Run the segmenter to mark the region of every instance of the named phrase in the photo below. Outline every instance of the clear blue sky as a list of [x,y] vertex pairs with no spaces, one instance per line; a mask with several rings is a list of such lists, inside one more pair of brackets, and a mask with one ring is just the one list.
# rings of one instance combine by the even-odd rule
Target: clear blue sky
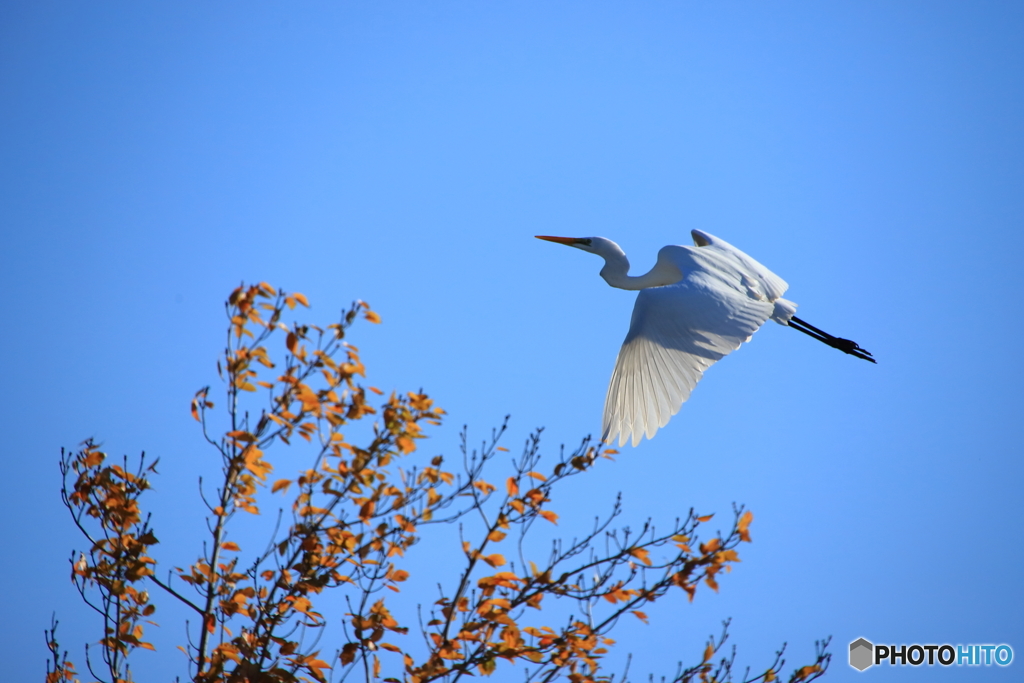
[[[781,641],[789,641],[794,663],[810,660],[814,639],[833,635],[833,681],[861,680],[845,663],[848,642],[1010,643],[1019,658],[1009,670],[868,671],[863,680],[1019,680],[1024,662],[1021,290],[1024,195],[1024,7],[1011,2],[301,2],[7,2],[0,7],[0,269],[8,321],[0,342],[4,474],[0,651],[8,680],[41,680],[44,630],[55,609],[75,661],[98,626],[69,586],[67,558],[81,544],[57,498],[59,449],[95,435],[112,454],[148,452],[163,462],[155,513],[164,562],[180,564],[195,556],[179,511],[194,497],[196,477],[216,469],[187,410],[193,391],[213,383],[224,330],[222,299],[240,281],[265,280],[311,298],[310,320],[328,323],[353,298],[369,300],[385,322],[355,331],[375,386],[428,390],[451,415],[426,450],[454,453],[462,423],[479,439],[511,412],[511,448],[540,425],[551,448],[598,430],[606,383],[629,319],[633,295],[604,285],[596,257],[532,239],[535,234],[611,237],[646,271],[662,244],[688,243],[690,228],[709,230],[748,252],[788,281],[802,317],[875,352],[875,367],[770,323],[745,347],[710,370],[690,401],[655,440],[624,451],[554,508],[587,521],[621,490],[629,523],[671,518],[691,507],[726,516],[734,500],[754,510],[753,543],[717,595],[667,599],[648,611],[653,625],[630,624],[618,634],[640,680],[698,658],[705,637],[730,615],[741,665],[765,666]],[[157,654],[136,663],[148,680],[165,680],[182,631],[167,609]],[[422,549],[436,561],[458,551],[454,544]]]

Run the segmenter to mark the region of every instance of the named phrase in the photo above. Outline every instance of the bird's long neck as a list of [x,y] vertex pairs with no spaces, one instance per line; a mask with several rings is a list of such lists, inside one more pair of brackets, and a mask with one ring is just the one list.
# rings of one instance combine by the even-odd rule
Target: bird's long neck
[[648,273],[638,276],[628,276],[630,265],[625,254],[620,249],[618,253],[602,254],[606,264],[599,273],[610,286],[626,290],[640,290],[648,288],[668,285],[679,281],[682,275],[677,267],[660,259]]

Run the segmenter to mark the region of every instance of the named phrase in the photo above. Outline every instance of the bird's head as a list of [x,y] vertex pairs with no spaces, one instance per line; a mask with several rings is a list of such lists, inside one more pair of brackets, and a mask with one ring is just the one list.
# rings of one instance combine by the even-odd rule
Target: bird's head
[[569,246],[580,249],[584,251],[602,256],[620,255],[623,253],[620,247],[614,242],[606,238],[600,237],[583,237],[579,238],[550,236],[536,236],[536,238]]

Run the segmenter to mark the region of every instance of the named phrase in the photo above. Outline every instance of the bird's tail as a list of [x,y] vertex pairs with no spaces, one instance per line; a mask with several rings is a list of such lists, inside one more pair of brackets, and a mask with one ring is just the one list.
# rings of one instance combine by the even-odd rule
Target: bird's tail
[[795,315],[797,307],[797,303],[781,298],[774,300],[774,310],[770,319],[782,325],[788,326]]

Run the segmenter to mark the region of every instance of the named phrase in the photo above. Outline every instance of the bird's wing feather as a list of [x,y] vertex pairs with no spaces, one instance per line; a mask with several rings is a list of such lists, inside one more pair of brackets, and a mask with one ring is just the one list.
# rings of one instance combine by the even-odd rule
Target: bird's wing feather
[[765,297],[770,301],[774,301],[782,296],[788,288],[788,283],[756,260],[724,240],[705,232],[698,230],[692,230],[691,234],[696,245],[702,250],[709,250],[731,261],[746,275],[754,279],[759,285]]
[[635,304],[630,329],[619,352],[607,393],[602,428],[603,440],[610,441],[618,437],[620,447],[630,439],[635,447],[644,435],[649,439],[677,413],[706,369],[746,341],[773,313],[773,304],[741,293],[739,281],[730,284],[701,270],[689,274],[678,284],[641,290]]

